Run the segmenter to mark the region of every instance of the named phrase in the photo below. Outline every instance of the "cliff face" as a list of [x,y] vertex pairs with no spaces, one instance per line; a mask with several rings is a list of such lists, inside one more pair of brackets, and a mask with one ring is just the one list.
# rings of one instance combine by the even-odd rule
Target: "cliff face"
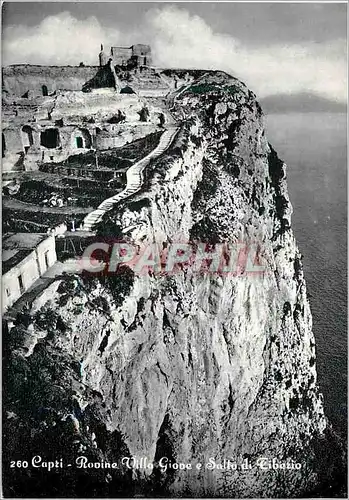
[[[131,243],[197,241],[212,243],[259,242],[267,271],[262,275],[226,276],[195,273],[191,266],[170,276],[138,275],[130,271],[115,276],[99,278],[75,276],[53,285],[44,306],[25,314],[11,332],[6,407],[10,413],[6,426],[31,426],[30,450],[42,453],[42,444],[54,439],[56,448],[65,457],[88,456],[90,460],[117,460],[130,456],[156,463],[162,456],[178,463],[192,463],[192,470],[154,469],[129,471],[123,466],[116,471],[64,471],[66,481],[57,475],[48,488],[50,494],[65,488],[90,496],[140,493],[158,495],[240,497],[301,496],[314,489],[324,480],[315,451],[327,432],[321,397],[316,384],[315,345],[300,255],[290,226],[291,206],[287,194],[285,166],[268,143],[264,132],[262,112],[252,93],[240,82],[222,73],[211,73],[172,94],[171,112],[183,125],[171,149],[155,162],[147,173],[147,182],[142,192],[119,206],[100,226],[100,233],[119,235]],[[243,471],[211,469],[204,466],[211,458],[222,464],[223,460],[250,461],[252,467]],[[301,470],[263,470],[257,466],[263,456],[284,463],[301,462]],[[34,398],[34,411],[19,403],[14,390],[16,384]],[[49,395],[45,389],[38,396],[35,386],[55,388]],[[7,447],[16,450],[17,444],[9,440]]]

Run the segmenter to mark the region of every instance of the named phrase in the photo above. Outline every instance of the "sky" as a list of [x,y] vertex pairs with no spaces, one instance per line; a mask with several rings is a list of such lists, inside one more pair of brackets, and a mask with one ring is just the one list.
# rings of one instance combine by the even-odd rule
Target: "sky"
[[3,8],[3,38],[2,51],[3,65],[24,63],[62,65],[68,64],[77,65],[82,61],[86,64],[98,64],[98,55],[101,42],[108,49],[113,45],[130,45],[136,43],[149,43],[152,48],[154,64],[161,67],[177,67],[221,69],[241,79],[260,97],[281,94],[309,93],[341,103],[347,101],[347,16],[345,3],[276,3],[164,2],[157,3],[147,2],[92,2],[88,3],[76,2],[63,3],[59,2],[5,2]]

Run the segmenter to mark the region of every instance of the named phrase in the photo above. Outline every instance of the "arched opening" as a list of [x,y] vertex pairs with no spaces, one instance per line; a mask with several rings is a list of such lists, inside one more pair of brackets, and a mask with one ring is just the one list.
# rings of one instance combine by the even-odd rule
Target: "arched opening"
[[3,133],[2,134],[2,158],[4,158],[5,157],[6,145],[5,137]]
[[73,148],[75,148],[79,149],[84,148],[88,149],[91,148],[92,143],[91,136],[88,130],[86,129],[78,129],[74,131],[73,136]]
[[148,58],[144,57],[144,65],[148,64],[147,63],[147,59]]
[[34,143],[33,138],[33,131],[31,127],[27,125],[22,127],[22,142],[25,153],[27,153],[29,149],[33,144]]
[[41,145],[48,148],[55,148],[59,146],[59,133],[58,129],[53,128],[49,128],[42,132],[41,133],[40,142],[41,140]]
[[44,96],[48,96],[48,89],[46,85],[42,85],[42,95]]
[[129,86],[125,86],[127,87],[123,87],[120,91],[120,94],[135,94],[135,91]]

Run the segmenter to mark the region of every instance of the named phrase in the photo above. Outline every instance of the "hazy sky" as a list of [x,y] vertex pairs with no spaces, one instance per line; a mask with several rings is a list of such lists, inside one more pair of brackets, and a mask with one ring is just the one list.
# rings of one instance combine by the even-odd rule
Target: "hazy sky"
[[22,3],[5,3],[3,9],[3,64],[21,63],[44,64],[78,64],[81,60],[86,64],[98,64],[99,45],[103,42],[107,49],[112,45],[129,45],[133,43],[148,43],[152,45],[154,63],[160,66],[216,68],[225,70],[244,80],[260,97],[277,93],[312,92],[330,99],[345,102],[347,93],[346,36],[346,3],[317,3],[313,4],[287,3],[182,3],[170,2],[152,3],[144,2],[106,3],[102,2],[86,3],[48,3],[44,2]]

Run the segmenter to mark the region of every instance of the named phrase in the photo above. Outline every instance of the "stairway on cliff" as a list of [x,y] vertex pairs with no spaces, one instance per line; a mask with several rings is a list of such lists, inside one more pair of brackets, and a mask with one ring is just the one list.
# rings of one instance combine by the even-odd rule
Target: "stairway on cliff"
[[99,205],[97,209],[92,212],[85,217],[84,222],[81,229],[85,231],[92,231],[94,226],[101,221],[105,213],[113,208],[116,203],[136,193],[141,188],[143,181],[143,171],[149,163],[152,160],[160,156],[171,144],[178,130],[176,126],[170,126],[163,134],[160,139],[160,141],[156,148],[146,156],[131,167],[126,171],[127,183],[126,188],[121,192],[105,200]]

